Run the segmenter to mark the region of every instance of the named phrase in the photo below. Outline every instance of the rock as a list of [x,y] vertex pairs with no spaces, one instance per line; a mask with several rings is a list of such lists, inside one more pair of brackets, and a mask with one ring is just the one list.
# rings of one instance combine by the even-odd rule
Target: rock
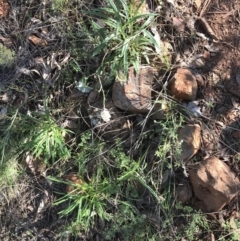
[[37,46],[41,46],[42,47],[47,45],[49,43],[44,39],[40,38],[32,34],[32,36],[31,34],[28,38],[31,43]]
[[116,81],[113,86],[112,100],[115,106],[123,110],[133,113],[148,113],[151,108],[152,104],[151,103],[151,99],[152,85],[154,77],[158,73],[157,69],[147,66],[145,67],[140,67],[139,74],[135,73],[134,67],[129,68],[128,77],[125,82]]
[[211,157],[197,164],[193,165],[189,171],[190,178],[193,188],[195,194],[198,199],[203,201],[206,206],[206,210],[202,211],[219,211],[239,193],[240,183],[238,178],[236,174],[229,168],[227,164],[215,157]]
[[196,99],[198,85],[195,77],[191,72],[189,69],[179,68],[171,81],[170,86],[172,96],[179,100],[187,100],[192,101]]
[[216,148],[219,138],[219,136],[214,129],[210,130],[208,126],[206,124],[202,123],[202,150],[206,153],[210,153]]
[[150,114],[151,118],[157,120],[165,120],[167,118],[167,114],[168,114],[170,109],[165,100],[164,99],[162,100],[158,101],[160,102],[155,103],[153,109]]
[[[127,119],[123,114],[123,113],[116,108],[111,100],[107,99],[108,100],[104,100],[102,99],[104,98],[100,97],[94,103],[90,103],[87,109],[88,114],[91,121],[91,124],[93,127],[98,136],[103,138],[107,140],[111,140],[113,138],[120,138],[124,136],[129,135],[129,125],[127,121]],[[105,105],[102,104],[105,102]]]
[[176,200],[184,204],[185,203],[189,201],[192,197],[192,190],[190,186],[187,182],[183,182],[185,183],[181,183],[177,185],[176,190],[176,194],[175,192],[176,198]]
[[178,139],[181,143],[182,141],[181,148],[182,149],[181,156],[181,160],[184,162],[188,161],[188,160],[196,154],[200,148],[201,144],[201,128],[200,126],[196,124],[192,125],[191,123],[180,128],[178,135]]
[[4,0],[0,1],[0,18],[4,18],[7,17],[11,8],[11,7],[7,0]]
[[185,30],[185,26],[186,27],[184,22],[183,19],[174,17],[172,19],[172,23],[174,27],[175,27],[177,31],[182,32],[186,31]]
[[89,103],[93,103],[93,102],[97,101],[98,98],[100,94],[99,91],[95,90],[91,91],[88,97],[88,101]]

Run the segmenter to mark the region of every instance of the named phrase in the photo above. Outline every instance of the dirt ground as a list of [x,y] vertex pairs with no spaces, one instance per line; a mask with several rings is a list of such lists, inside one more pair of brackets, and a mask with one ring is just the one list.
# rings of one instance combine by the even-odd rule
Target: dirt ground
[[[204,117],[198,118],[209,133],[205,141],[206,146],[202,146],[196,158],[200,159],[210,155],[214,155],[225,161],[239,177],[240,171],[239,161],[240,153],[240,0],[197,0],[195,5],[188,0],[180,0],[178,1],[164,1],[163,14],[159,21],[160,30],[166,41],[170,42],[174,50],[172,74],[176,70],[176,66],[188,66],[198,77],[198,87],[197,100]],[[68,222],[64,219],[59,219],[58,213],[62,206],[52,207],[51,204],[55,199],[54,191],[63,189],[63,187],[54,185],[41,176],[30,172],[27,176],[23,174],[19,184],[8,191],[0,190],[0,239],[4,241],[11,240],[37,240],[42,241],[59,240],[97,240],[94,231],[91,237],[86,237],[82,234],[76,239],[61,231],[61,227]],[[13,18],[9,18],[0,23],[0,40],[5,45],[17,49],[20,39],[14,40],[17,28],[11,27],[12,33],[9,29]],[[2,86],[21,85],[18,81],[20,75],[15,69],[1,69],[0,84]],[[219,220],[228,219],[239,211],[238,197],[225,207],[223,212],[215,214],[211,218]],[[28,81],[23,89],[26,88],[30,97],[39,95],[37,83]],[[16,106],[26,98],[24,92],[17,92],[12,88],[12,96],[16,95],[11,103]],[[19,60],[24,61],[29,58],[29,52],[32,59],[39,54],[30,46]],[[54,49],[59,49],[67,44],[63,38]],[[19,11],[19,5],[14,1],[10,4],[15,11]],[[39,11],[33,7],[32,17],[37,17]],[[45,56],[48,50],[47,48],[42,50],[41,56]],[[191,202],[192,207],[196,205],[197,201],[194,197]],[[30,101],[28,106],[35,105],[34,101]],[[8,45],[8,37],[13,43]],[[40,209],[43,202],[44,210]],[[21,19],[20,13],[17,13],[19,19]],[[25,21],[26,15],[21,17]],[[155,6],[149,4],[150,8]],[[1,103],[3,107],[6,103]],[[57,30],[53,29],[58,35]]]

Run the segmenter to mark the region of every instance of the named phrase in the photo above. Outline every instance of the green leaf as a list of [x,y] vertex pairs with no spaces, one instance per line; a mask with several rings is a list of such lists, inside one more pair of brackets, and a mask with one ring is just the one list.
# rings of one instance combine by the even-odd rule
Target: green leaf
[[109,41],[114,38],[114,34],[111,34],[109,37],[105,38],[105,39],[97,48],[96,47],[92,55],[95,56],[103,50],[106,46]]

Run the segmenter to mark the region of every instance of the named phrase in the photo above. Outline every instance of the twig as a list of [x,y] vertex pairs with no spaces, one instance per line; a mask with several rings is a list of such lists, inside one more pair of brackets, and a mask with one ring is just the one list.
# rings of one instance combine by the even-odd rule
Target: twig
[[202,9],[199,15],[200,19],[202,17],[206,10],[207,10],[208,6],[209,5],[211,0],[206,0],[203,5]]

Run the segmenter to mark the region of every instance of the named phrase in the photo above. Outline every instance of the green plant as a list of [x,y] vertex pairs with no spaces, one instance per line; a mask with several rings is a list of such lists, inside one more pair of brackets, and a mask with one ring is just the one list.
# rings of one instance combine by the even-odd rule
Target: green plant
[[[18,110],[17,110],[10,116],[6,114],[4,117],[4,119],[1,134],[2,137],[0,141],[1,153],[1,164],[2,166],[4,162],[7,157],[6,156],[7,153],[12,153],[10,154],[14,155],[11,150],[12,146],[14,146],[16,138],[13,138],[14,134],[15,134],[13,130],[15,129],[14,127],[16,124],[16,122],[18,114]],[[13,152],[15,152],[14,150]]]
[[69,2],[69,0],[53,0],[53,9],[60,11],[63,11],[66,6]]
[[161,161],[161,163],[160,163],[164,170],[165,168],[169,169],[176,168],[182,166],[181,158],[181,144],[178,138],[178,131],[180,127],[182,127],[184,120],[182,115],[177,116],[177,115],[173,113],[177,111],[176,110],[173,105],[172,107],[171,105],[171,109],[166,115],[166,120],[161,121],[157,121],[157,122],[159,126],[160,137],[160,141],[156,155]]
[[207,220],[206,216],[200,212],[196,212],[191,215],[189,219],[190,219],[188,225],[185,230],[185,234],[188,240],[196,240],[196,236],[204,232],[209,233],[210,229],[210,227]]
[[53,181],[72,186],[72,191],[61,195],[54,205],[66,205],[60,213],[63,216],[73,216],[73,225],[78,225],[83,230],[87,231],[96,225],[96,220],[103,221],[109,223],[115,223],[114,229],[105,228],[106,239],[111,240],[115,234],[124,232],[125,236],[125,240],[129,240],[133,237],[140,237],[146,235],[142,232],[138,235],[134,235],[135,228],[139,225],[143,225],[145,230],[149,229],[151,225],[146,219],[139,218],[139,214],[133,202],[137,200],[142,196],[136,188],[136,184],[141,186],[147,189],[160,205],[161,200],[157,193],[148,184],[148,177],[145,178],[144,171],[146,166],[143,158],[136,161],[132,159],[124,153],[118,141],[114,147],[108,150],[106,145],[98,140],[92,140],[91,136],[91,132],[87,132],[82,135],[78,153],[74,158],[76,161],[75,165],[77,168],[77,175],[81,181],[81,184],[54,177],[48,177]]
[[9,111],[5,118],[11,120],[11,122],[6,124],[5,129],[3,133],[3,137],[0,143],[1,149],[1,159],[3,163],[6,158],[6,152],[11,153],[12,156],[16,155],[20,155],[25,152],[29,151],[35,157],[40,157],[46,162],[50,160],[54,162],[57,158],[61,159],[65,159],[70,157],[70,152],[67,147],[64,138],[64,134],[69,131],[58,125],[55,121],[51,116],[49,110],[45,104],[45,111],[41,113],[39,112],[30,112],[27,114],[20,113],[18,109],[11,114]]
[[9,65],[13,64],[15,57],[15,53],[13,51],[6,47],[2,44],[0,42],[0,67],[1,65],[4,66],[11,66]]
[[139,68],[139,64],[141,64],[143,59],[148,63],[149,63],[148,55],[152,53],[154,48],[157,44],[152,34],[148,29],[156,16],[155,14],[149,13],[141,13],[140,9],[144,1],[142,0],[138,6],[134,5],[134,1],[118,0],[115,1],[111,0],[107,0],[107,5],[108,6],[91,10],[90,15],[99,19],[104,23],[104,27],[100,26],[94,19],[92,22],[92,26],[95,31],[97,30],[97,35],[99,39],[99,43],[93,52],[93,56],[98,56],[102,53],[103,57],[98,72],[100,74],[104,72],[106,68],[110,70],[110,76],[115,77],[122,81],[126,77],[129,66],[133,66],[138,73]]
[[58,125],[55,121],[51,116],[49,111],[45,105],[45,113],[40,113],[36,112],[29,115],[23,116],[24,120],[22,124],[22,128],[24,132],[27,132],[29,136],[25,140],[24,146],[24,150],[30,151],[32,155],[36,157],[40,157],[46,162],[50,160],[53,162],[58,158],[61,159],[65,159],[69,158],[71,154],[69,149],[68,149],[64,139],[65,134],[70,131]]

